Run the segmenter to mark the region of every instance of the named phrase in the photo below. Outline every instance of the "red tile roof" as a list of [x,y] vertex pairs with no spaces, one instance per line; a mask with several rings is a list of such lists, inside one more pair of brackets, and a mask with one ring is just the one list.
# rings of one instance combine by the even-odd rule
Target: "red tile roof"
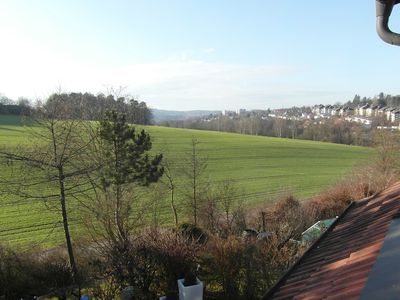
[[371,270],[382,246],[390,224],[393,218],[400,213],[400,182],[378,194],[359,201],[353,202],[328,230],[302,257],[264,298],[265,299],[358,299],[366,283]]

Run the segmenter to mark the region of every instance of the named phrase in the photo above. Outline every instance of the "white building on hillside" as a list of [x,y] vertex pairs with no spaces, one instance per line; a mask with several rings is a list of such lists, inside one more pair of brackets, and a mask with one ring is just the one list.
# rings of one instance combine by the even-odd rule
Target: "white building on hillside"
[[399,110],[395,110],[391,112],[391,122],[395,122],[399,120],[400,118],[400,112]]

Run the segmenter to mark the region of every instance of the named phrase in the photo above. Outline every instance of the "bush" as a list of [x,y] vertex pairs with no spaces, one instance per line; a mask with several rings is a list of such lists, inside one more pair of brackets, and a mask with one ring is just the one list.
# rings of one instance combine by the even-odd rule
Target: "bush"
[[204,231],[199,227],[193,224],[188,223],[184,223],[179,226],[179,228],[182,236],[191,241],[201,243],[199,244],[204,244],[207,240],[207,235],[205,231]]
[[[30,275],[28,272],[24,272],[24,268],[34,263],[31,261],[27,261],[10,250],[2,247],[0,249],[0,298],[9,299],[16,299],[25,297],[33,293],[32,295],[35,295],[35,290],[37,287],[32,286]],[[29,266],[28,271],[31,270],[31,266]]]
[[327,190],[322,192],[317,196],[303,203],[307,214],[314,220],[321,220],[335,217],[341,214],[343,211],[352,201],[359,200],[377,193],[383,190],[395,182],[397,177],[386,168],[383,174],[381,170],[373,165],[370,166],[354,170],[352,175],[346,178]]
[[246,227],[246,218],[241,197],[244,193],[236,185],[233,180],[227,179],[211,188],[206,195],[204,203],[201,206],[199,212],[199,222],[202,227],[213,234],[217,234],[223,237],[226,237],[232,234],[237,234],[242,232]]
[[121,249],[110,249],[108,256],[108,274],[115,279],[119,286],[133,286],[137,299],[153,299],[162,294],[170,293],[177,290],[177,279],[183,277],[184,273],[194,268],[196,264],[196,254],[201,246],[193,235],[186,235],[178,231],[170,229],[148,229],[136,234],[132,239],[128,248],[123,251],[124,255],[121,255]]
[[177,289],[177,280],[184,277],[184,275],[192,271],[196,268],[196,256],[202,245],[198,243],[198,239],[193,239],[179,232],[167,229],[155,232],[150,241],[147,240],[151,246],[156,257],[159,269],[159,282],[165,282],[166,286],[159,286],[165,292],[172,291]]
[[60,252],[56,251],[40,256],[36,253],[18,253],[4,247],[0,247],[0,298],[5,299],[18,299],[22,298],[30,299],[34,296],[48,295],[57,296],[64,299],[68,293],[72,291],[72,273],[67,260]]
[[201,256],[201,264],[202,276],[210,286],[219,286],[222,290],[225,299],[238,299],[240,292],[240,273],[242,265],[244,244],[240,238],[232,236],[226,239],[215,237],[209,240],[204,251]]
[[121,286],[120,286],[115,278],[111,276],[109,276],[105,278],[100,282],[91,290],[90,295],[97,300],[102,300],[117,299],[117,296],[120,295],[121,291],[122,291]]
[[254,228],[255,228],[259,231],[264,231],[276,237],[282,244],[286,243],[291,239],[300,239],[302,232],[315,222],[313,216],[310,216],[303,206],[303,203],[294,198],[292,194],[285,193],[280,196],[275,203],[268,203],[253,210],[254,211],[249,212],[250,220],[249,224]]
[[249,300],[261,298],[265,293],[282,275],[300,254],[303,250],[289,243],[283,245],[274,237],[268,240],[259,241],[253,240],[248,240],[235,236],[230,236],[225,239],[215,236],[209,240],[200,256],[201,271],[200,276],[207,286],[207,297],[217,299],[244,299]]
[[[103,254],[105,257],[104,276],[107,280],[116,284],[121,290],[126,287],[131,286],[135,287],[135,295],[137,295],[138,299],[154,299],[156,295],[152,291],[152,284],[155,282],[157,270],[157,263],[152,247],[143,241],[141,235],[136,235],[134,241],[130,241],[122,247],[117,244],[112,244],[111,248],[106,248]],[[103,292],[102,287],[100,287],[100,292]]]

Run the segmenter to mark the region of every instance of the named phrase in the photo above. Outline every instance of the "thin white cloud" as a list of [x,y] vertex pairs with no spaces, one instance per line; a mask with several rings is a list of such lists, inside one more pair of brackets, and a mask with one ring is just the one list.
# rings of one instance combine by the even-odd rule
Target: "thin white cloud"
[[299,88],[295,82],[296,77],[304,71],[291,66],[281,65],[260,65],[208,62],[203,58],[215,51],[214,47],[182,51],[176,56],[159,62],[114,66],[102,61],[80,61],[71,54],[53,47],[49,41],[41,41],[36,38],[30,38],[20,28],[0,26],[0,35],[7,43],[0,47],[0,92],[11,98],[22,96],[33,98],[44,98],[61,87],[66,92],[76,91],[97,93],[106,91],[107,87],[126,86],[129,93],[137,95],[154,108],[182,110],[197,109],[229,109],[278,107],[322,102],[315,94],[314,89],[298,94]]
[[[254,101],[260,102],[259,94],[266,96],[274,90],[273,84],[275,80],[293,72],[292,68],[285,66],[259,66],[232,64],[209,63],[200,61],[186,61],[184,62],[134,65],[127,68],[125,74],[134,74],[129,85],[132,90],[139,94],[153,106],[169,109],[198,109],[213,108],[217,109],[247,107],[253,106]],[[269,99],[265,97],[265,102]]]
[[95,93],[105,90],[105,86],[127,86],[129,92],[140,97],[153,107],[168,109],[217,109],[247,107],[252,107],[263,98],[267,101],[269,94],[279,92],[274,87],[274,82],[294,72],[293,68],[289,66],[232,64],[212,63],[198,60],[182,59],[173,61],[169,60],[157,63],[135,64],[124,67],[114,67],[74,63],[42,49],[32,49],[29,56],[24,55],[25,50],[21,49],[18,53],[7,53],[12,59],[7,60],[4,55],[0,58],[2,67],[0,74],[0,92],[14,98],[19,96],[38,97],[44,97],[61,85],[65,91],[89,91]]

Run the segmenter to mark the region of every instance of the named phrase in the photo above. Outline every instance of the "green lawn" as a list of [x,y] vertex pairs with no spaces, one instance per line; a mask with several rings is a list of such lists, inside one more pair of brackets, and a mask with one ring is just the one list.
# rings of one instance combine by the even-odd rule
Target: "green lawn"
[[[144,128],[152,135],[154,152],[162,151],[174,164],[177,169],[182,165],[182,158],[190,149],[192,136],[200,141],[199,150],[203,155],[208,157],[208,178],[211,183],[217,183],[227,179],[233,180],[243,192],[242,198],[249,206],[262,201],[272,201],[280,192],[289,190],[302,199],[311,196],[328,186],[333,184],[356,165],[368,160],[373,154],[373,150],[368,148],[317,142],[283,139],[214,132],[148,126]],[[6,242],[16,246],[25,246],[36,243],[48,247],[63,242],[62,228],[53,224],[55,220],[59,219],[57,211],[50,211],[40,202],[23,202],[0,195],[0,242]],[[28,131],[26,127],[20,125],[16,118],[0,116],[0,146],[14,147],[20,143],[30,143]],[[83,230],[80,219],[81,211],[77,204],[71,203],[72,229],[75,236]],[[160,208],[163,222],[172,222],[172,216],[169,212],[168,202],[162,198]],[[178,175],[178,182],[183,180]]]

